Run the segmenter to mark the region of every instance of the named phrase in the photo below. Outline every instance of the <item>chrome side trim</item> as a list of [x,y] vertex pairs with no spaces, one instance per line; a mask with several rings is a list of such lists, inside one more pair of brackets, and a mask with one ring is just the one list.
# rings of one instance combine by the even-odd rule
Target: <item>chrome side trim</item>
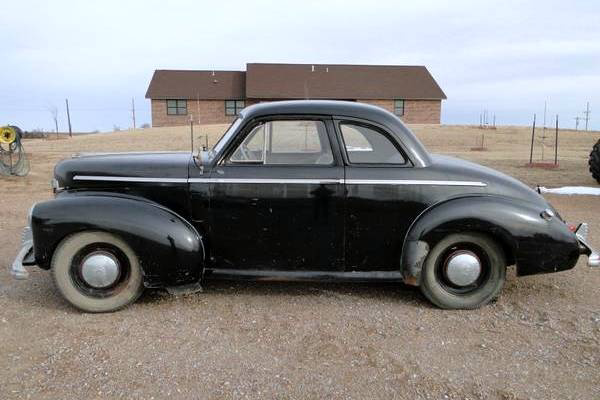
[[382,180],[360,179],[346,179],[345,182],[347,184],[366,185],[415,185],[438,186],[469,186],[484,187],[488,185],[484,182],[468,181],[456,181],[434,180]]
[[164,183],[227,183],[250,184],[343,184],[368,185],[413,185],[436,186],[465,186],[484,187],[488,185],[484,182],[468,181],[419,180],[383,180],[361,179],[325,179],[283,178],[276,179],[266,178],[172,178],[144,177],[87,176],[86,175],[77,175],[72,179],[82,181],[102,181],[125,182],[141,182]]
[[314,270],[298,271],[276,270],[232,269],[225,269],[216,268],[205,270],[205,278],[234,279],[268,280],[279,281],[325,281],[329,280],[344,281],[397,281],[399,282],[403,280],[401,272],[397,271],[322,271]]
[[125,155],[135,155],[158,154],[173,154],[175,153],[180,154],[185,153],[189,153],[189,151],[134,151],[130,152],[80,152],[72,154],[70,158],[78,158],[89,157],[102,156]]
[[120,177],[110,176],[95,176],[79,175],[75,175],[72,180],[85,181],[101,181],[124,182],[141,182],[164,183],[187,183],[189,179],[183,178],[166,178],[144,177],[128,177],[124,176]]
[[188,180],[191,183],[228,183],[251,184],[341,184],[345,181],[342,179],[297,179],[293,178],[287,179],[251,178],[252,179],[230,178],[192,178]]

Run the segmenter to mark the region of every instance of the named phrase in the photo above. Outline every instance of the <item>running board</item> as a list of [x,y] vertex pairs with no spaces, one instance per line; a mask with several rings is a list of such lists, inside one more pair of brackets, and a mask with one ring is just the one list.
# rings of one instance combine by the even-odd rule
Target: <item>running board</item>
[[347,272],[325,271],[292,271],[270,270],[224,269],[206,269],[204,273],[204,279],[248,280],[288,281],[325,281],[368,282],[375,281],[398,282],[403,281],[401,272],[395,271],[353,271]]

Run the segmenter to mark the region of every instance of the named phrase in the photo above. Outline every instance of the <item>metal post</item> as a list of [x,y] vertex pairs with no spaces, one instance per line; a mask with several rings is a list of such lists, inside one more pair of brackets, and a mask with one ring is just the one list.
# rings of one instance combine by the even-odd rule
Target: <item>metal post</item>
[[535,133],[536,118],[536,114],[534,113],[533,125],[532,130],[532,136],[531,140],[530,157],[529,162],[531,165],[532,161],[533,153],[533,149]]
[[134,99],[132,96],[132,113],[133,127],[134,131],[136,128],[136,124],[135,107]]
[[70,119],[70,115],[68,99],[65,99],[66,105],[67,118],[68,122],[69,136],[72,137],[72,128]]
[[558,165],[557,159],[558,141],[558,113],[556,116],[556,120],[555,137],[555,153],[554,162],[555,166]]

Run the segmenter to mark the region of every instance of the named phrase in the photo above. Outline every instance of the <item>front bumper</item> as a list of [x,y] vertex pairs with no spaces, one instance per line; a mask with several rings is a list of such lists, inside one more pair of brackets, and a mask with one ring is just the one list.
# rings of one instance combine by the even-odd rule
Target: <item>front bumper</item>
[[16,279],[26,279],[29,275],[27,271],[24,266],[35,265],[35,260],[33,252],[33,239],[31,229],[28,227],[24,229],[22,236],[22,243],[21,248],[18,253],[10,267],[10,271],[12,276]]
[[574,232],[579,242],[580,246],[581,253],[588,255],[588,261],[587,263],[589,267],[600,267],[600,254],[590,246],[587,240],[589,229],[587,223],[581,223]]

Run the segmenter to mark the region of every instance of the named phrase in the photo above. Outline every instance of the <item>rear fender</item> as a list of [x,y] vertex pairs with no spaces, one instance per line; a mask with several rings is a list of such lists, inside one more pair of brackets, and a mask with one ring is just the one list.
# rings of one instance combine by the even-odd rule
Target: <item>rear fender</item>
[[186,284],[198,281],[202,275],[205,254],[202,237],[189,222],[174,212],[160,205],[139,198],[104,195],[93,195],[89,196],[65,196],[45,202],[37,203],[32,211],[31,225],[33,234],[36,263],[42,268],[49,269],[52,256],[58,244],[68,235],[88,230],[95,230],[113,233],[127,242],[138,256],[144,275],[144,282],[147,287],[159,287]]
[[437,204],[424,211],[412,224],[405,238],[401,261],[401,269],[405,282],[415,285],[420,285],[421,269],[430,248],[448,234],[462,232],[476,232],[486,234],[502,246],[509,266],[516,263],[518,275],[525,275],[555,271],[572,268],[576,263],[578,256],[578,249],[576,237],[559,218],[555,217],[550,221],[543,220],[539,214],[544,208],[539,205],[515,199],[496,196],[470,196],[447,200]]

